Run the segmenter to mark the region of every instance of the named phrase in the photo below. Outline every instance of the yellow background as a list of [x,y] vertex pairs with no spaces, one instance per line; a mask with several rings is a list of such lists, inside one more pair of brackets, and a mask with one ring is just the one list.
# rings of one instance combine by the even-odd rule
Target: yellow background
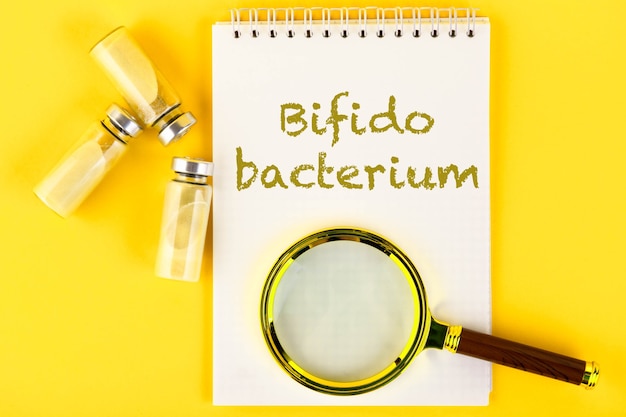
[[[593,391],[494,365],[491,405],[483,408],[232,408],[211,406],[212,337],[212,313],[210,234],[200,284],[189,284],[154,278],[153,271],[164,186],[171,176],[168,163],[174,154],[211,158],[211,75],[210,24],[228,18],[227,8],[269,5],[259,1],[159,0],[143,1],[21,0],[2,5],[0,82],[2,133],[0,140],[0,228],[2,235],[0,286],[0,416],[31,416],[316,416],[322,412],[330,416],[484,415],[489,416],[570,415],[616,416],[626,412],[626,333],[622,328],[626,317],[625,284],[626,189],[624,115],[626,108],[626,2],[610,0],[582,1],[521,1],[457,0],[456,7],[475,6],[492,21],[491,99],[493,271],[493,334],[602,364],[599,386]],[[32,188],[112,101],[119,101],[116,91],[86,54],[93,44],[118,25],[126,25],[182,96],[184,107],[198,116],[198,124],[183,141],[164,149],[150,132],[134,142],[123,160],[70,219],[60,219],[34,196]],[[370,6],[370,2],[343,3],[276,0],[273,6]],[[449,7],[449,1],[429,0],[428,5]],[[416,5],[380,0],[379,6]]]

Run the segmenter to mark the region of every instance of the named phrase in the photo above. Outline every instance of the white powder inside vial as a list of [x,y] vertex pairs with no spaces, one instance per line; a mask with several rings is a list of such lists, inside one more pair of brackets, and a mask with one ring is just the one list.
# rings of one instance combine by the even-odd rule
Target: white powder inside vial
[[210,201],[212,189],[208,186],[199,186],[191,184],[175,182],[170,182],[167,186],[167,196],[164,207],[161,232],[156,265],[156,275],[160,277],[194,282],[199,280],[202,262],[205,239],[210,209]]
[[168,84],[164,81],[156,68],[140,47],[124,28],[120,28],[104,39],[91,50],[90,54],[102,68],[137,115],[145,124],[151,125],[172,105],[178,100]]
[[126,151],[126,145],[115,139],[98,124],[94,124],[85,134],[85,137],[91,138],[67,155],[42,181],[34,190],[37,196],[61,216],[65,217],[72,213],[86,198],[101,181],[104,176]]

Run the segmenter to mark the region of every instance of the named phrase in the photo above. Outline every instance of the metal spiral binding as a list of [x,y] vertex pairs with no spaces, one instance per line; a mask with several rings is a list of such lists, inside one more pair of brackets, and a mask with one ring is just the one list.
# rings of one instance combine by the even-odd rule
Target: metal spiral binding
[[376,29],[375,35],[380,38],[387,36],[387,28],[390,21],[395,38],[405,36],[405,29],[410,27],[410,34],[415,38],[422,36],[424,27],[434,39],[440,35],[442,18],[448,22],[447,35],[452,38],[457,36],[459,29],[459,24],[465,23],[465,35],[470,38],[475,35],[477,8],[467,8],[403,7],[390,8],[368,7],[354,7],[332,8],[313,7],[309,8],[297,7],[295,8],[243,8],[230,10],[232,31],[235,38],[240,38],[243,34],[242,26],[247,27],[247,31],[251,37],[256,38],[260,36],[260,26],[265,26],[269,37],[274,38],[279,36],[279,28],[283,28],[287,37],[292,38],[296,36],[296,20],[303,29],[304,36],[309,38],[315,35],[313,22],[320,22],[321,35],[326,38],[331,37],[333,24],[338,24],[340,37],[347,38],[350,34],[350,21],[356,22],[358,36],[362,38],[367,37],[368,19],[375,22]]

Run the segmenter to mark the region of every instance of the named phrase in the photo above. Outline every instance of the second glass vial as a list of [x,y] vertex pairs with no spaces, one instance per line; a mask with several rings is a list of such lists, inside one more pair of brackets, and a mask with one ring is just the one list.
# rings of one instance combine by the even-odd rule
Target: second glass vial
[[164,146],[177,140],[187,133],[196,120],[190,112],[183,112],[180,108],[181,100],[170,84],[164,77],[125,27],[119,27],[104,38],[93,47],[89,53],[117,88],[140,120],[147,126],[153,127],[159,130],[158,138]]
[[176,174],[175,178],[169,182],[166,188],[155,274],[160,277],[191,282],[197,282],[200,276],[204,247],[210,211],[212,188],[208,183],[208,177],[212,175],[213,169],[213,164],[205,160],[175,157],[172,162],[172,168]]

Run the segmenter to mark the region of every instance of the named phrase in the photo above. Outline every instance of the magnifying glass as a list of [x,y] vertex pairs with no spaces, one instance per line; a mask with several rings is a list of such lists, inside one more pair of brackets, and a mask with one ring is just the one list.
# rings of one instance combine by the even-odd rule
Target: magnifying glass
[[396,378],[409,364],[416,354],[427,348],[443,349],[590,388],[596,385],[599,374],[597,363],[584,361],[437,321],[430,313],[423,284],[417,269],[400,249],[384,238],[371,232],[352,228],[337,228],[322,231],[303,238],[284,252],[270,271],[262,292],[261,313],[262,330],[269,349],[282,368],[294,379],[308,388],[328,394],[349,395],[364,393],[379,388]]

